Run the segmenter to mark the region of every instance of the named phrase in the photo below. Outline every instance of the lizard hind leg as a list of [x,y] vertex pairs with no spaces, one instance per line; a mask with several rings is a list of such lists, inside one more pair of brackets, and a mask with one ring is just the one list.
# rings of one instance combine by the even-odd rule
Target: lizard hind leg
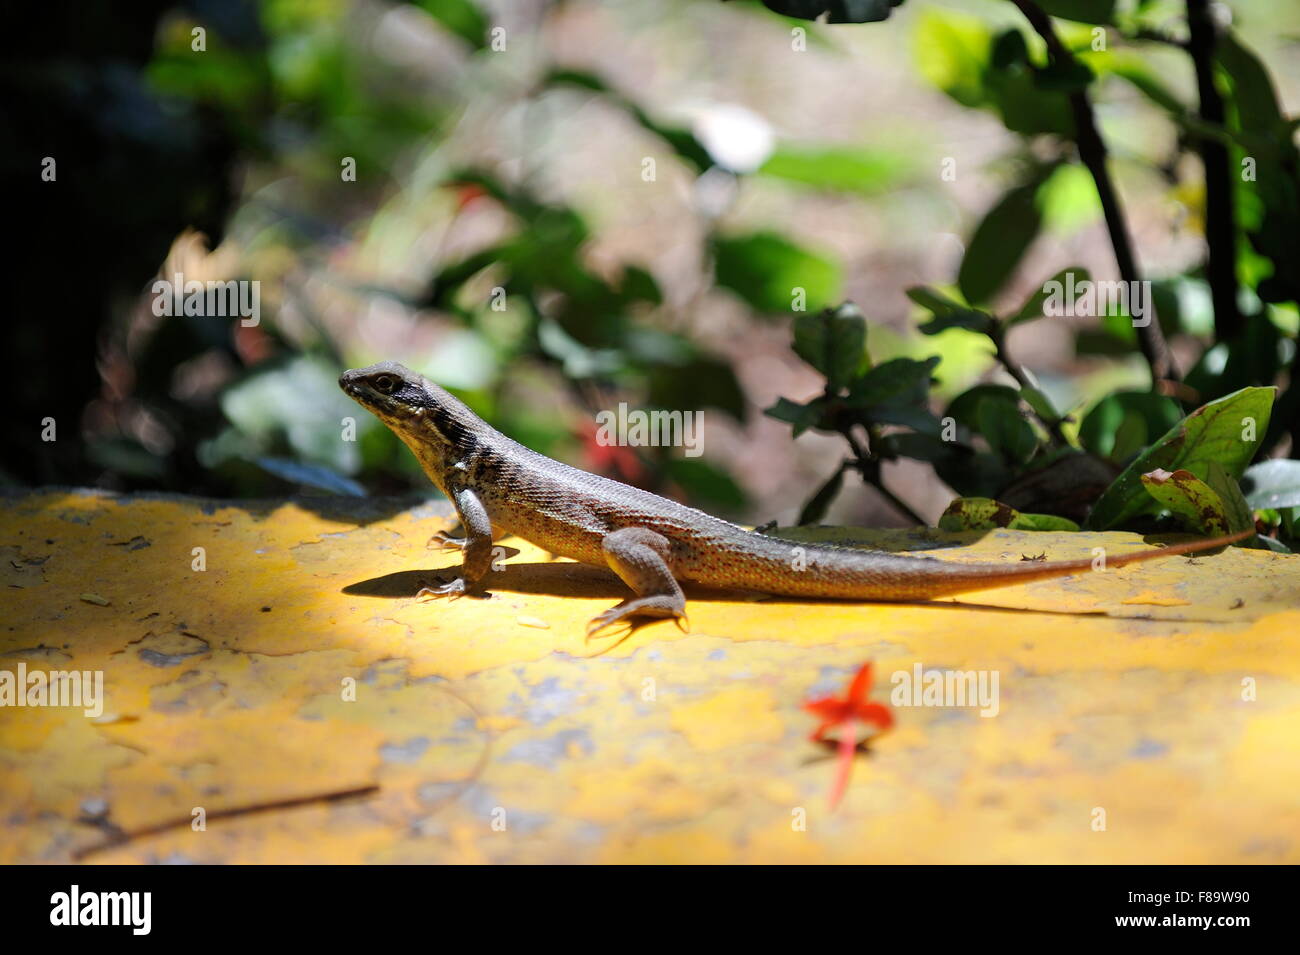
[[681,629],[687,630],[684,595],[669,566],[670,544],[667,538],[646,528],[631,527],[613,531],[602,539],[602,548],[607,564],[636,594],[592,619],[587,630],[588,637],[633,617],[674,618]]

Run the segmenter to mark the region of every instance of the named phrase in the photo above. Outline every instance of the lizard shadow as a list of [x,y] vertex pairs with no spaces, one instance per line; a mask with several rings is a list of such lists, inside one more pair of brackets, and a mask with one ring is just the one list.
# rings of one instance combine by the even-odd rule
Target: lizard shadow
[[[631,591],[611,570],[565,561],[506,564],[501,570],[490,573],[484,582],[486,594],[469,596],[482,597],[498,591],[546,596],[582,598],[604,598],[617,602],[631,596]],[[1008,607],[967,601],[859,601],[766,595],[755,597],[748,591],[706,587],[688,582],[682,586],[689,603],[694,602],[750,600],[757,605],[773,604],[816,605],[888,604],[897,607],[912,607],[951,611],[980,610],[1019,614],[1076,616],[1091,614],[1105,615],[1105,611],[1058,611]],[[454,562],[445,567],[399,571],[347,585],[341,591],[347,595],[394,599],[412,599],[421,588],[448,581],[457,576],[459,564]]]
[[[581,564],[557,561],[504,565],[501,570],[492,572],[483,580],[487,592],[502,590],[518,593],[570,597],[605,597],[621,599],[629,595],[629,589],[610,571]],[[341,592],[351,595],[393,598],[411,598],[424,586],[453,579],[458,573],[458,562],[445,567],[400,571],[354,583],[343,588]]]

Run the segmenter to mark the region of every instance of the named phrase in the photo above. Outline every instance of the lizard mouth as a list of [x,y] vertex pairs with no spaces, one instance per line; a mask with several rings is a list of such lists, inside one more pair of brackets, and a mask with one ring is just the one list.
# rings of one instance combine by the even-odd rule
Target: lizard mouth
[[365,384],[363,380],[352,371],[346,371],[339,377],[338,382],[341,389],[346,394],[367,407],[374,407],[378,402],[380,396]]

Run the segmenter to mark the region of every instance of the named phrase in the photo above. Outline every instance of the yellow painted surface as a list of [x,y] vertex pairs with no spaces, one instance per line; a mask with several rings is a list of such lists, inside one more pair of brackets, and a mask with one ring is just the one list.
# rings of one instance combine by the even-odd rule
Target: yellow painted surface
[[[561,562],[514,538],[488,599],[418,602],[411,597],[436,569],[456,566],[457,558],[425,547],[432,532],[451,525],[432,504],[405,511],[384,502],[259,503],[44,493],[0,501],[0,669],[103,671],[107,702],[96,720],[71,707],[0,707],[0,861],[207,862],[1300,862],[1300,558],[1240,549],[977,594],[933,605],[834,604],[689,591],[690,635],[665,622],[644,626],[622,642],[584,639],[585,621],[626,594],[612,573]],[[984,719],[973,707],[896,707],[897,726],[856,760],[845,801],[828,813],[834,756],[805,740],[815,721],[800,709],[805,699],[841,693],[857,665],[875,660],[874,701],[889,702],[892,674],[932,669],[985,671],[999,676],[998,715]],[[846,529],[830,537],[963,559],[1073,558],[1146,546],[1132,534],[927,534]],[[191,827],[196,807],[209,816],[204,830]],[[115,831],[128,841],[102,849]]]

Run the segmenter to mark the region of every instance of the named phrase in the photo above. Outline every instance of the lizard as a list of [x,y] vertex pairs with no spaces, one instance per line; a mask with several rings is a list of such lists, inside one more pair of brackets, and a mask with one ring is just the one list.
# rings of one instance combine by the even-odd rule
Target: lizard
[[[688,629],[682,582],[783,596],[889,602],[918,601],[1073,574],[1093,568],[1093,558],[1052,562],[970,563],[828,545],[812,545],[766,536],[648,491],[578,469],[542,455],[497,431],[449,392],[397,362],[388,361],[344,372],[338,380],[343,391],[379,418],[406,444],[434,485],[453,503],[465,537],[454,537],[442,530],[431,539],[462,553],[461,574],[449,582],[419,590],[417,597],[454,597],[484,592],[484,579],[492,566],[494,533],[516,535],[557,556],[612,570],[634,594],[590,621],[588,636],[636,617],[674,619],[682,630]],[[1105,566],[1113,567],[1220,547],[1253,534],[1253,529],[1239,533],[1106,557]]]

